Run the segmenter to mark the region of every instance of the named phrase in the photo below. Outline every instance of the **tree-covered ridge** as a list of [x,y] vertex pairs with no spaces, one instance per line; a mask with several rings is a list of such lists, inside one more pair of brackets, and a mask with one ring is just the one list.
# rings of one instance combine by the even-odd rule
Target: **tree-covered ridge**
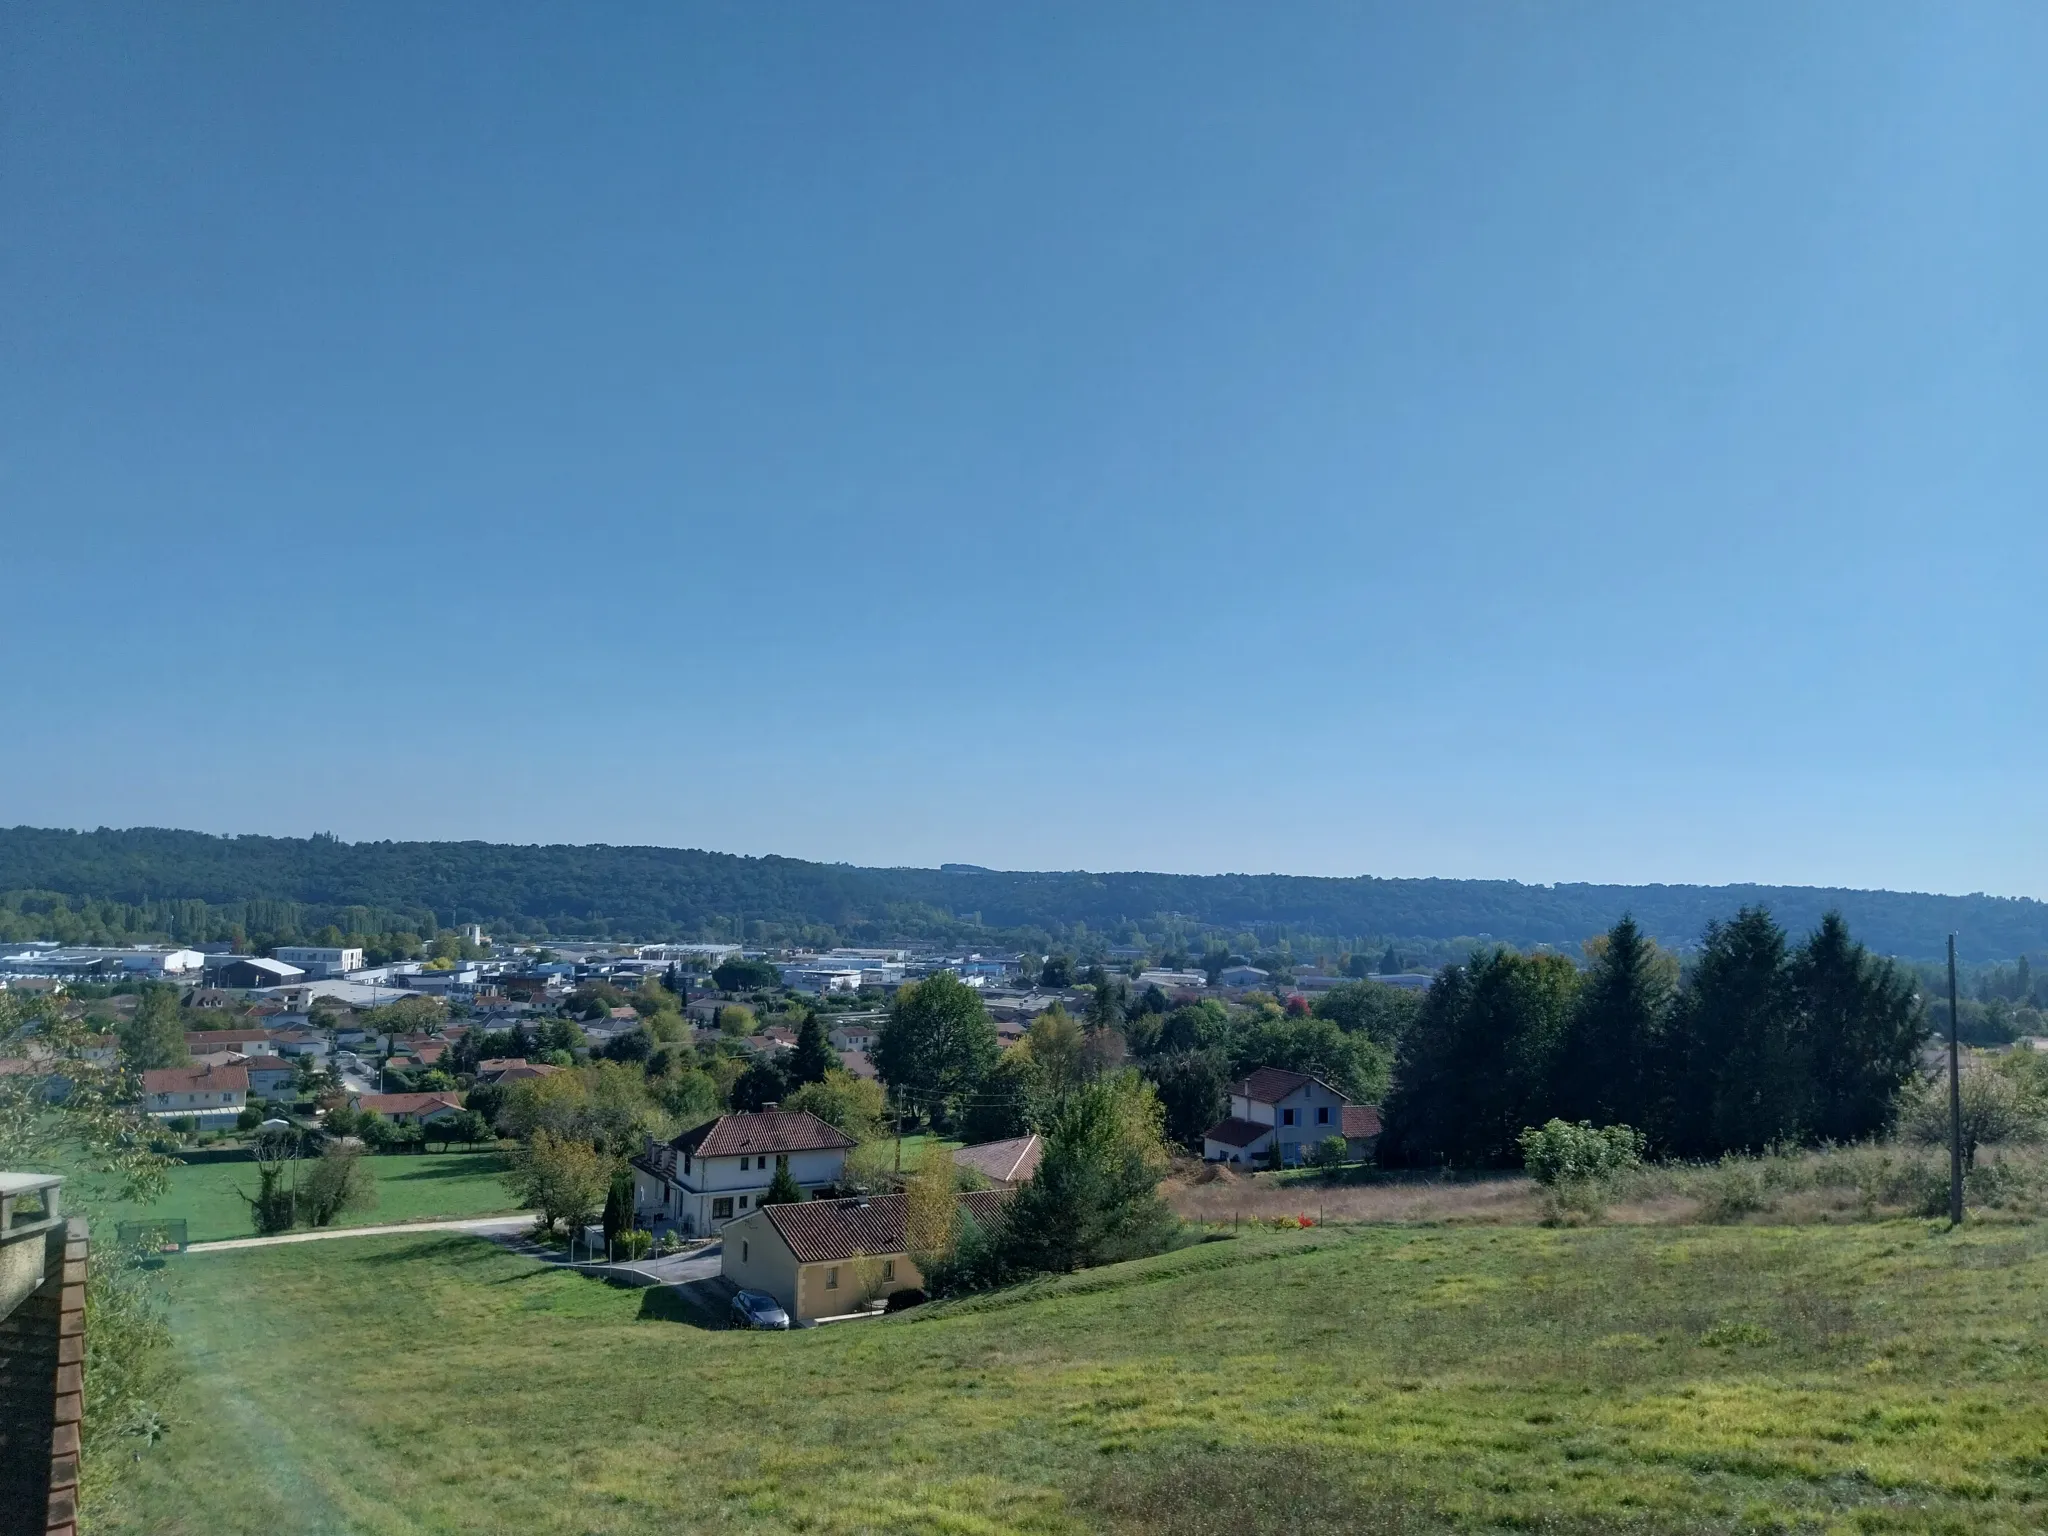
[[[334,838],[225,837],[159,828],[78,830],[0,828],[0,938],[161,936],[195,940],[226,929],[310,932],[331,923],[345,932],[421,931],[470,922],[525,936],[735,937],[785,940],[1003,942],[1007,936],[1142,933],[1379,936],[1441,942],[1469,939],[1573,948],[1629,910],[1647,935],[1669,946],[1691,946],[1711,919],[1743,906],[1767,906],[1787,927],[1803,932],[1837,909],[1877,952],[1931,960],[1950,930],[1961,932],[1966,957],[1980,963],[2048,949],[2048,904],[2028,899],[1766,886],[1526,885],[1511,881],[916,869],[883,869],[644,846],[339,841]],[[75,932],[57,932],[59,899]]]

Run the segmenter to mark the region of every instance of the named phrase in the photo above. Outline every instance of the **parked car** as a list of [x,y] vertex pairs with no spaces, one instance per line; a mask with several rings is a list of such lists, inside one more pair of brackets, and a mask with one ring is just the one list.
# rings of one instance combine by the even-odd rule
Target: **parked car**
[[735,1295],[731,1304],[730,1313],[733,1326],[744,1329],[788,1330],[792,1324],[789,1316],[775,1298],[765,1293],[742,1290]]

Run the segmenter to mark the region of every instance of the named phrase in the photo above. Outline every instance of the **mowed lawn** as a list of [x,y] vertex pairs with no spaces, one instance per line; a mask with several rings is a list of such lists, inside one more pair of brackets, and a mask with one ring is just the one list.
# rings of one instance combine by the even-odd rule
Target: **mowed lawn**
[[1288,1533],[1533,1529],[1567,1532],[1748,1530],[2020,1532],[2048,1525],[2048,1228],[1836,1228],[1376,1229],[1249,1235],[964,1305],[781,1335],[709,1332],[666,1318],[665,1292],[625,1292],[461,1236],[385,1237],[175,1259],[167,1270],[191,1368],[163,1443],[131,1467],[93,1530],[172,1536],[299,1533],[1009,1532]]
[[[343,1214],[338,1225],[365,1225],[497,1214],[517,1209],[517,1201],[503,1182],[505,1158],[494,1150],[379,1156],[365,1160],[375,1177],[378,1197],[372,1208]],[[187,1219],[189,1242],[248,1236],[254,1231],[244,1193],[255,1194],[258,1174],[252,1161],[180,1165],[170,1171],[168,1192],[147,1206],[121,1202],[93,1203],[89,1209],[96,1228],[111,1234],[112,1222],[143,1217]]]

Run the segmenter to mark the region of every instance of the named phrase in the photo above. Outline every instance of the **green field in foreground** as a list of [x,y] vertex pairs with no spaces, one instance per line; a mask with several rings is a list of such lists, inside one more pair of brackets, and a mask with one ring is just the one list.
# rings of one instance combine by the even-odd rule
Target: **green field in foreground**
[[[363,1225],[498,1214],[516,1209],[517,1202],[502,1180],[506,1162],[495,1150],[380,1156],[366,1160],[376,1179],[378,1198],[372,1209],[344,1214],[339,1225]],[[187,1219],[189,1242],[251,1236],[254,1230],[242,1191],[254,1194],[258,1182],[252,1161],[180,1165],[170,1170],[167,1194],[147,1206],[115,1201],[88,1203],[94,1226],[110,1235],[112,1222],[144,1216]]]
[[165,1270],[190,1365],[165,1442],[128,1468],[93,1530],[142,1533],[519,1532],[524,1536],[675,1532],[1125,1532],[1183,1536],[1513,1529],[1569,1532],[1751,1530],[2020,1532],[2048,1524],[2048,1390],[2044,1390],[2048,1227],[1983,1227],[1943,1236],[1918,1223],[1838,1228],[1379,1228],[1246,1236],[962,1305],[784,1335],[710,1332],[670,1319],[669,1293],[621,1291],[463,1236],[388,1237],[182,1258]]

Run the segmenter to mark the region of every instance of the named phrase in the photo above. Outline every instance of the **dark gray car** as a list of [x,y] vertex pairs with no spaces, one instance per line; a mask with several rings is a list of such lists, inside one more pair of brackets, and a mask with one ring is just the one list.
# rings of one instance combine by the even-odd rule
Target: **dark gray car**
[[731,1304],[730,1313],[733,1327],[752,1329],[786,1330],[791,1327],[791,1321],[787,1313],[773,1296],[757,1291],[742,1290],[735,1295]]

